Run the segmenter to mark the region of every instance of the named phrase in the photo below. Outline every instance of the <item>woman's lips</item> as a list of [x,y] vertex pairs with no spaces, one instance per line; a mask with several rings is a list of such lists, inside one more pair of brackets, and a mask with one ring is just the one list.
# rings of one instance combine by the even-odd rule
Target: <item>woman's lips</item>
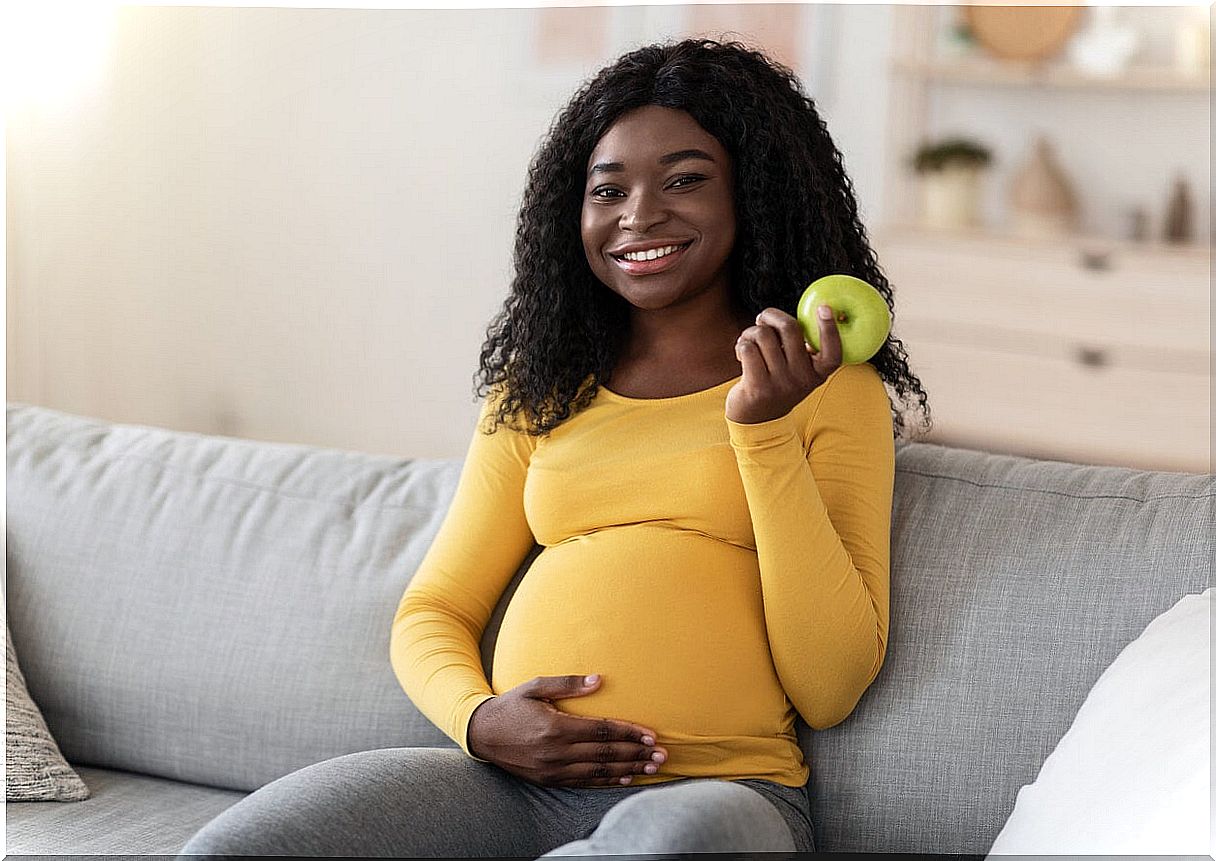
[[692,244],[691,242],[681,248],[671,253],[657,259],[645,261],[632,261],[610,255],[616,264],[629,275],[646,275],[665,271],[675,265]]

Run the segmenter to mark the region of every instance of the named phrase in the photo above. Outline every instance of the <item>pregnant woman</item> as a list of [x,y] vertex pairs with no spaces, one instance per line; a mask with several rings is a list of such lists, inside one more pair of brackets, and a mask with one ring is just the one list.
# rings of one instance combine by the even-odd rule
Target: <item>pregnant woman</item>
[[[904,427],[883,386],[927,400],[893,337],[865,364],[843,365],[831,308],[821,308],[819,352],[809,346],[791,312],[807,284],[826,273],[855,274],[892,299],[860,223],[850,181],[820,117],[789,69],[736,43],[694,40],[634,50],[598,74],[564,107],[531,168],[518,223],[514,283],[481,353],[481,413],[447,517],[396,609],[391,634],[391,665],[411,701],[461,748],[368,750],[315,764],[263,787],[209,823],[182,854],[276,854],[450,857],[813,850],[806,762],[796,740],[795,718],[821,730],[845,720],[883,665],[887,639],[894,437]],[[488,680],[478,645],[494,609],[535,542],[542,547],[505,609]]]

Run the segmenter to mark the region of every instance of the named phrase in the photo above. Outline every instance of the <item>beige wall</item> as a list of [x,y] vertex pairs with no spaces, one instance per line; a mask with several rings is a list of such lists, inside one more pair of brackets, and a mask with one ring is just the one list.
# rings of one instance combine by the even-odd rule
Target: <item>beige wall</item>
[[[117,22],[112,53],[95,85],[51,110],[28,109],[9,118],[9,288],[8,399],[119,421],[412,456],[462,457],[477,412],[471,384],[486,326],[507,294],[515,217],[529,159],[556,113],[586,75],[651,34],[681,29],[683,6],[566,10],[560,19],[530,8],[434,11],[147,7],[125,9]],[[585,14],[599,23],[603,38],[576,51],[558,34]],[[784,43],[809,53],[810,43],[788,38]]]
[[[867,224],[880,222],[892,6],[807,5],[764,10],[753,7],[635,6],[577,9],[376,10],[138,7],[123,9],[97,79],[49,107],[31,106],[8,116],[8,399],[124,422],[420,457],[462,457],[476,412],[472,382],[486,326],[507,294],[515,216],[529,160],[556,113],[585,77],[621,52],[656,39],[711,28],[750,33],[793,65],[818,103],[845,158]],[[1163,191],[1175,166],[1193,176],[1199,236],[1210,231],[1207,111],[1197,118],[1192,96],[1163,100],[1146,116],[1135,95],[1094,98],[1085,113],[1056,106],[1051,118],[1073,142],[1067,157],[1084,179],[1098,228],[1118,224],[1117,205]],[[973,118],[996,139],[1004,172],[1046,109],[1029,93],[994,116],[982,91],[963,92],[943,107],[947,121]],[[1133,150],[1147,160],[1131,173],[1119,161]]]

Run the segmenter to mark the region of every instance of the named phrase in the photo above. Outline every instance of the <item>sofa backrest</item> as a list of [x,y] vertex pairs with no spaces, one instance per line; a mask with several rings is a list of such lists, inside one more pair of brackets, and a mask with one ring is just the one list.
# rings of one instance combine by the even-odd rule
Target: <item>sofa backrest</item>
[[[398,686],[388,660],[388,634],[398,600],[443,520],[459,477],[460,460],[412,460],[114,424],[28,405],[8,404],[8,613],[16,650],[29,686],[68,760],[248,791],[312,762],[363,749],[398,746],[455,746],[414,708]],[[892,614],[886,663],[852,715],[836,727],[815,733],[799,722],[800,740],[810,762],[813,809],[820,850],[985,853],[1013,807],[1018,787],[1031,781],[1104,667],[1156,616],[1183,596],[1209,586],[1213,477],[1037,461],[911,442],[898,442],[892,534]],[[504,609],[536,550],[504,594],[482,641],[487,659]]]
[[1186,596],[1210,587],[1214,477],[1029,459],[913,442],[897,446],[892,532],[891,624],[885,665],[852,714],[839,725],[814,733],[800,726],[800,739],[810,759],[812,807],[819,848],[837,851],[986,853],[1013,810],[1019,787],[1032,782],[1103,671],[1152,619]]
[[457,746],[417,711],[400,687],[389,664],[388,637],[397,602],[442,522],[459,478],[460,461],[413,460],[113,424],[28,405],[8,405],[8,613],[14,645],[30,690],[69,763],[115,768],[246,791],[313,762],[364,749],[399,746]]

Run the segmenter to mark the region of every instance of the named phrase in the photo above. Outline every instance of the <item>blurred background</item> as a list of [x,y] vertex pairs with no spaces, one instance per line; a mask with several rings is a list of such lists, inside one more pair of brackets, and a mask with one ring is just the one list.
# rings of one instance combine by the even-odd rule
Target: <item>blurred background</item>
[[920,440],[1079,462],[1210,473],[1210,79],[1210,6],[1012,6],[772,4],[560,7],[432,10],[96,6],[65,16],[60,7],[25,3],[9,20],[7,42],[7,399],[115,421],[412,457],[463,458],[478,410],[472,382],[488,323],[508,295],[514,224],[529,162],[555,115],[583,81],[619,54],[652,41],[696,35],[735,38],[764,49],[797,71],[845,158],[878,260],[895,289],[895,329],[929,395],[935,428]]

